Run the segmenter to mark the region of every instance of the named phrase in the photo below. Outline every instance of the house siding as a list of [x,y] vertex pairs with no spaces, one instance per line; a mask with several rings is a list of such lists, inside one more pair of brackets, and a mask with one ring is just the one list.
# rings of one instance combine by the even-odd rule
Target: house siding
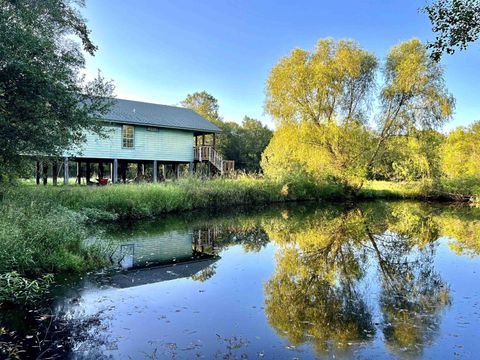
[[108,135],[105,139],[93,133],[88,133],[86,137],[86,143],[79,148],[66,154],[66,156],[82,158],[115,159],[138,160],[149,160],[168,161],[189,162],[193,162],[193,132],[184,130],[157,128],[157,131],[149,131],[145,126],[134,126],[135,131],[134,136],[134,148],[122,148],[122,125],[118,124],[113,124],[105,127]]
[[160,264],[175,261],[181,262],[182,261],[191,260],[193,252],[192,245],[193,236],[191,232],[174,231],[153,236],[142,236],[129,239],[129,241],[120,243],[112,257],[117,262],[125,261],[121,264],[128,268],[135,267],[142,267],[149,264],[154,263]]

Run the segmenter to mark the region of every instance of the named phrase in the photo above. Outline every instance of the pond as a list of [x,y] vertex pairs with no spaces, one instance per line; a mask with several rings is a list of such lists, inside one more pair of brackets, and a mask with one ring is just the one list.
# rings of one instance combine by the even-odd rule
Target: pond
[[[52,293],[51,316],[44,316],[38,334],[55,333],[54,349],[45,348],[44,355],[86,359],[175,359],[214,358],[227,359],[404,358],[408,359],[475,358],[480,351],[480,257],[480,209],[462,206],[399,201],[395,202],[377,201],[352,205],[298,204],[207,214],[195,213],[169,217],[153,221],[99,228],[89,241],[102,242],[113,268],[81,278],[59,278],[59,284]],[[0,316],[3,324],[26,336],[40,336],[26,324],[28,315],[4,311]]]

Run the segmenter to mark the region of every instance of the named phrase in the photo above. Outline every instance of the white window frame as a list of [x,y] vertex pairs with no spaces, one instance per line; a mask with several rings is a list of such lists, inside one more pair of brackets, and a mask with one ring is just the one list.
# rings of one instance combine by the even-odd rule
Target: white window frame
[[[130,125],[122,125],[122,148],[127,149],[134,149],[135,147],[135,130],[134,126]],[[126,131],[130,130],[131,128],[131,136],[126,137]]]

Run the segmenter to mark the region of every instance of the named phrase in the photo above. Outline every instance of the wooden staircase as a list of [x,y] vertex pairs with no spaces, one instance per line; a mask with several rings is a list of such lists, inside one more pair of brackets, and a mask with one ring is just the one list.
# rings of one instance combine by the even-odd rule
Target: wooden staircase
[[194,161],[200,162],[204,162],[209,163],[214,170],[222,175],[230,173],[234,171],[234,166],[235,162],[231,160],[224,160],[222,156],[215,150],[213,146],[209,145],[202,145],[194,147]]

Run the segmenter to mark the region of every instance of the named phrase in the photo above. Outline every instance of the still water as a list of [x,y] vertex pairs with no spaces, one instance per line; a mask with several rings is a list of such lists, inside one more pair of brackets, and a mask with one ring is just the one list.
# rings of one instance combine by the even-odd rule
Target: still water
[[480,351],[480,209],[460,206],[409,202],[377,202],[352,205],[294,205],[237,211],[220,214],[192,214],[139,223],[99,228],[90,241],[100,242],[112,265],[111,269],[79,279],[59,279],[63,283],[54,290],[52,311],[69,329],[62,334],[68,341],[68,351],[61,356],[84,359],[191,359],[200,358],[239,359],[392,358],[419,359],[477,359]]

